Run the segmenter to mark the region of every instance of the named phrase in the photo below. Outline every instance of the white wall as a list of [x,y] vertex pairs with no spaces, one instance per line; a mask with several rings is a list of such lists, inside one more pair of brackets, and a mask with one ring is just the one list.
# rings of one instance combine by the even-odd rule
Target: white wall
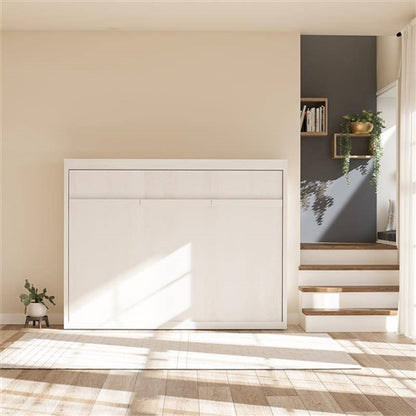
[[377,91],[389,85],[397,80],[399,72],[401,55],[401,39],[394,35],[395,36],[377,36]]
[[51,312],[62,313],[63,305],[63,158],[276,158],[289,160],[288,209],[289,246],[288,251],[289,313],[297,313],[297,269],[299,262],[299,217],[300,145],[298,129],[298,114],[300,90],[299,34],[260,33],[148,32],[5,32],[3,46],[3,121],[3,272],[1,313],[16,314],[24,311],[18,297],[26,277],[57,296],[57,305]]
[[385,231],[388,219],[389,199],[396,201],[397,199],[397,116],[397,99],[398,93],[396,85],[391,88],[378,95],[377,100],[377,111],[383,111],[381,115],[385,121],[385,126],[381,138],[383,146],[383,156],[381,160],[381,167],[377,190],[377,231]]
[[389,199],[397,201],[397,141],[396,136],[397,132],[396,128],[397,120],[397,105],[398,95],[396,83],[399,75],[401,55],[401,38],[395,36],[377,36],[377,88],[379,92],[377,98],[377,109],[382,112],[382,116],[385,121],[386,127],[382,133],[383,151],[384,155],[381,161],[381,170],[378,182],[377,197],[377,232],[386,230],[388,215]]

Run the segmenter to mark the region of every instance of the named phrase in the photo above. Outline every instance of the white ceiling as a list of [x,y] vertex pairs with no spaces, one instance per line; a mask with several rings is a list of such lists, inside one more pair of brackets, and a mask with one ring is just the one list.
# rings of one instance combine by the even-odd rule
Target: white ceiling
[[299,32],[303,34],[342,35],[393,35],[416,15],[416,0],[365,1],[355,0],[338,1],[332,0],[306,0],[300,1],[260,0],[238,1],[210,0],[156,1],[81,0],[65,1],[59,0],[37,1],[2,0],[2,30],[216,30],[229,31],[246,30],[250,31],[267,30]]

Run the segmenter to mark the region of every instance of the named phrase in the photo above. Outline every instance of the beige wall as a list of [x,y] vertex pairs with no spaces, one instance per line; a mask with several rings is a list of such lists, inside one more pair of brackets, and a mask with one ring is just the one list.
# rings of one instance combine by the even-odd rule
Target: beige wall
[[289,284],[289,312],[297,312],[297,269],[299,262],[299,226],[300,143],[298,129],[298,103],[300,92],[299,38],[298,34],[259,33],[144,32],[9,32],[4,35],[3,132],[3,258],[2,313],[15,314],[23,311],[18,296],[27,277],[57,296],[57,305],[51,312],[62,313],[63,307],[63,158],[280,158],[289,160],[288,276]]
[[[2,109],[3,96],[2,91],[2,63],[3,65],[2,58],[3,55],[2,50],[2,46],[3,36],[0,30],[0,290],[3,287],[2,282],[3,281],[2,274],[3,267],[2,238],[3,231],[2,228],[3,223],[2,218],[2,208],[3,204],[2,199],[2,188],[3,190],[2,181],[2,175],[3,169],[2,162],[3,158],[2,153],[3,130],[2,115],[3,114]],[[0,314],[2,309],[2,298],[0,295]],[[0,20],[2,17],[2,12],[0,9]]]
[[397,80],[400,66],[401,52],[401,39],[394,35],[395,36],[377,36],[377,91],[387,86],[396,80]]

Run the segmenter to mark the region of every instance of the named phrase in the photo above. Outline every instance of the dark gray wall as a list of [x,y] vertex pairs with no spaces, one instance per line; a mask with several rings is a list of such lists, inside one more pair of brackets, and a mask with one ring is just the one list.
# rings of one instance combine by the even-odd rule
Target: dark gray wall
[[372,160],[352,160],[350,167],[351,183],[349,187],[342,175],[342,160],[331,159],[331,141],[334,133],[341,131],[340,125],[343,114],[359,112],[364,109],[376,111],[376,37],[340,36],[301,36],[301,97],[328,97],[328,137],[302,137],[301,158],[302,242],[374,242],[376,238],[376,196],[374,186],[369,183],[372,167]]

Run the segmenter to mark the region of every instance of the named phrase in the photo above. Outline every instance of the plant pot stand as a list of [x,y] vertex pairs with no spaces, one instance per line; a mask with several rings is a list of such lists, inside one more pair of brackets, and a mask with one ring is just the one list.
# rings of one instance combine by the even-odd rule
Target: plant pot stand
[[38,322],[38,327],[41,328],[42,328],[42,322],[43,320],[46,324],[46,327],[50,327],[48,317],[47,315],[40,317],[36,317],[26,316],[25,324],[25,328],[27,328],[28,327],[30,322],[33,322],[33,327],[37,326],[36,325],[36,322]]

